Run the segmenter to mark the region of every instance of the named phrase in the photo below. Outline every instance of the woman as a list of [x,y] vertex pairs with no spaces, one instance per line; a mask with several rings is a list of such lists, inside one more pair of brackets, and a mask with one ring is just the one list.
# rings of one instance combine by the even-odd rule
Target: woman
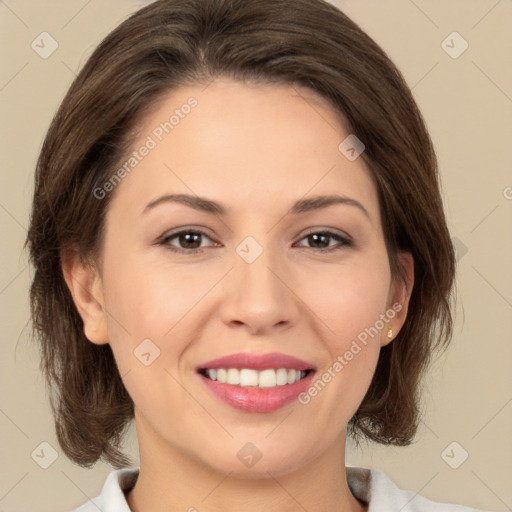
[[[344,466],[346,435],[398,447],[412,442],[419,420],[419,383],[434,350],[447,346],[451,333],[450,297],[456,264],[439,192],[435,154],[423,120],[401,75],[380,48],[338,9],[320,0],[160,0],[140,10],[114,30],[94,52],[71,87],[51,125],[39,158],[28,243],[35,274],[31,292],[32,315],[42,350],[42,368],[50,384],[58,441],[69,459],[87,468],[101,458],[114,466],[100,495],[77,510],[127,511],[260,509],[465,511],[468,507],[433,502],[397,487],[382,471]],[[140,449],[140,468],[135,468],[120,450],[122,435],[134,417]]]

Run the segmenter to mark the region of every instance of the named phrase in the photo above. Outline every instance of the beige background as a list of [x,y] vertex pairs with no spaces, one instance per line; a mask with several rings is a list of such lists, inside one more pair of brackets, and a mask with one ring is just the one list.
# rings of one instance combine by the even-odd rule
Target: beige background
[[[389,54],[407,79],[429,126],[439,158],[449,225],[459,250],[457,322],[452,347],[435,364],[425,384],[424,404],[425,418],[414,445],[406,448],[387,448],[371,445],[358,450],[348,446],[347,464],[381,468],[399,485],[437,501],[454,502],[488,510],[512,510],[512,342],[512,280],[509,266],[512,259],[512,151],[512,69],[509,62],[512,48],[512,1],[426,0],[348,0],[334,2],[365,29]],[[98,494],[110,467],[100,462],[90,471],[68,462],[58,447],[35,348],[29,337],[28,289],[31,275],[22,247],[26,232],[35,160],[48,125],[74,75],[98,42],[129,13],[147,1],[28,1],[0,0],[1,66],[0,70],[1,150],[0,220],[2,228],[0,287],[2,339],[0,421],[1,442],[0,511],[68,511]],[[42,59],[30,46],[42,31],[48,31],[60,46],[48,59]],[[454,60],[442,49],[441,42],[455,30],[470,44],[462,55]],[[43,441],[51,444],[58,457],[48,469],[42,469],[31,456]],[[448,460],[457,462],[465,449],[470,457],[457,469],[450,468],[441,455],[453,441],[458,442]],[[125,445],[129,453],[137,459],[136,438],[132,429]]]

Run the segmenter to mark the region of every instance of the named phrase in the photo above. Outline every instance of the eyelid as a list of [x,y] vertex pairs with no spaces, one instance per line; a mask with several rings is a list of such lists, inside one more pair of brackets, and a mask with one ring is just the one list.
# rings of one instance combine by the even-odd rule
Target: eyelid
[[[338,244],[331,247],[323,248],[319,248],[299,246],[303,248],[312,250],[313,252],[322,253],[336,252],[344,248],[353,246],[353,240],[351,236],[344,232],[339,232],[331,228],[312,227],[300,236],[297,243],[299,243],[309,236],[314,234],[325,235],[334,240],[338,240]],[[184,226],[166,233],[158,239],[157,244],[165,246],[169,250],[175,253],[186,255],[190,255],[204,252],[205,247],[200,247],[192,249],[185,249],[173,246],[167,241],[183,233],[192,233],[199,234],[214,242],[217,247],[219,243],[214,240],[204,229],[191,226]]]
[[[185,226],[164,233],[161,237],[159,237],[156,243],[166,245],[166,241],[179,235],[183,233],[193,233],[200,234],[205,237],[214,242],[215,242],[212,236],[207,233],[205,229],[192,226]],[[190,252],[194,252],[194,249],[182,249],[182,251]],[[178,252],[181,249],[177,248]]]
[[348,242],[352,243],[353,241],[352,237],[348,233],[332,228],[313,227],[307,229],[305,233],[303,234],[301,239],[312,234],[319,234],[323,233],[331,235],[335,235],[346,240]]
[[317,248],[301,246],[299,244],[299,247],[311,250],[315,253],[325,254],[336,253],[345,249],[354,247],[354,243],[352,237],[343,232],[341,233],[330,228],[309,228],[299,239],[297,243],[301,242],[309,236],[314,234],[327,236],[332,240],[337,241],[336,245],[323,248]]

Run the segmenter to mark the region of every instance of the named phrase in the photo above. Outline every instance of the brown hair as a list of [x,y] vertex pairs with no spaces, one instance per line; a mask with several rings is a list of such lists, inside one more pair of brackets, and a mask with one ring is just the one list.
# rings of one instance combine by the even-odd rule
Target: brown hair
[[397,257],[398,250],[411,251],[415,264],[415,279],[406,322],[394,341],[382,348],[375,375],[363,402],[349,424],[349,432],[356,440],[362,436],[383,444],[410,445],[419,424],[420,381],[435,349],[447,347],[452,331],[450,296],[454,277],[455,257],[443,211],[438,182],[437,160],[423,119],[403,78],[382,49],[341,11],[323,0],[159,0],[136,12],[110,33],[92,54],[70,88],[50,126],[37,163],[34,198],[27,242],[35,272],[31,289],[31,308],[34,330],[41,347],[41,368],[47,378],[58,440],[67,457],[85,468],[102,458],[117,468],[132,463],[120,450],[122,436],[134,413],[134,405],[122,382],[110,346],[93,344],[85,338],[82,322],[62,275],[61,256],[73,247],[85,258],[100,250],[103,223],[112,192],[99,202],[92,193],[98,183],[105,183],[129,149],[137,124],[153,105],[173,88],[193,83],[205,83],[223,75],[234,79],[306,86],[328,100],[335,111],[342,115],[346,125],[366,146],[363,156],[377,184],[384,232],[393,277],[402,276]]

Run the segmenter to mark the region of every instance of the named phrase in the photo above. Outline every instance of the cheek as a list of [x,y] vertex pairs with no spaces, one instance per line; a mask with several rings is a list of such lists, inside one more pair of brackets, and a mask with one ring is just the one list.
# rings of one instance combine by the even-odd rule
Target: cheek
[[137,336],[152,337],[158,340],[171,330],[174,326],[200,298],[210,286],[209,279],[199,281],[199,273],[192,271],[181,271],[178,266],[174,269],[132,258],[110,266],[110,270],[105,280],[106,295],[105,300],[107,306],[119,316],[118,322],[110,322],[117,333],[119,327],[116,323],[122,323],[125,330]]
[[329,416],[341,429],[354,413],[364,397],[374,374],[380,351],[380,341],[387,331],[386,319],[392,319],[391,315],[386,316],[386,311],[391,276],[386,260],[377,259],[342,269],[338,272],[316,273],[315,285],[304,289],[304,296],[308,297],[308,305],[322,321],[322,343],[328,354],[321,369],[303,399],[303,403],[315,400],[321,418],[323,410],[326,422]]
[[135,257],[105,259],[104,276],[105,303],[108,313],[108,331],[109,339],[122,375],[131,370],[140,371],[140,361],[136,359],[138,354],[149,352],[158,356],[151,365],[152,371],[145,374],[144,379],[149,379],[156,369],[174,371],[188,345],[205,318],[200,315],[208,300],[207,292],[214,287],[226,269],[200,271],[186,266],[172,265],[161,261],[151,261]]
[[187,328],[186,313],[197,300],[191,288],[187,286],[184,278],[180,272],[173,273],[171,281],[160,268],[127,256],[122,262],[119,258],[109,260],[105,257],[105,277],[104,281],[105,297],[105,304],[108,311],[108,331],[110,343],[121,376],[128,392],[137,406],[146,416],[156,410],[162,411],[190,407],[187,401],[188,397],[176,383],[175,378],[180,379],[175,366],[185,348],[187,337],[183,330]]
[[332,268],[319,269],[314,272],[315,279],[304,280],[301,295],[306,298],[305,302],[318,317],[322,319],[335,340],[339,340],[341,349],[346,341],[354,338],[375,324],[381,314],[386,311],[391,278],[387,260],[379,257],[359,259],[356,264],[344,265],[337,270]]

